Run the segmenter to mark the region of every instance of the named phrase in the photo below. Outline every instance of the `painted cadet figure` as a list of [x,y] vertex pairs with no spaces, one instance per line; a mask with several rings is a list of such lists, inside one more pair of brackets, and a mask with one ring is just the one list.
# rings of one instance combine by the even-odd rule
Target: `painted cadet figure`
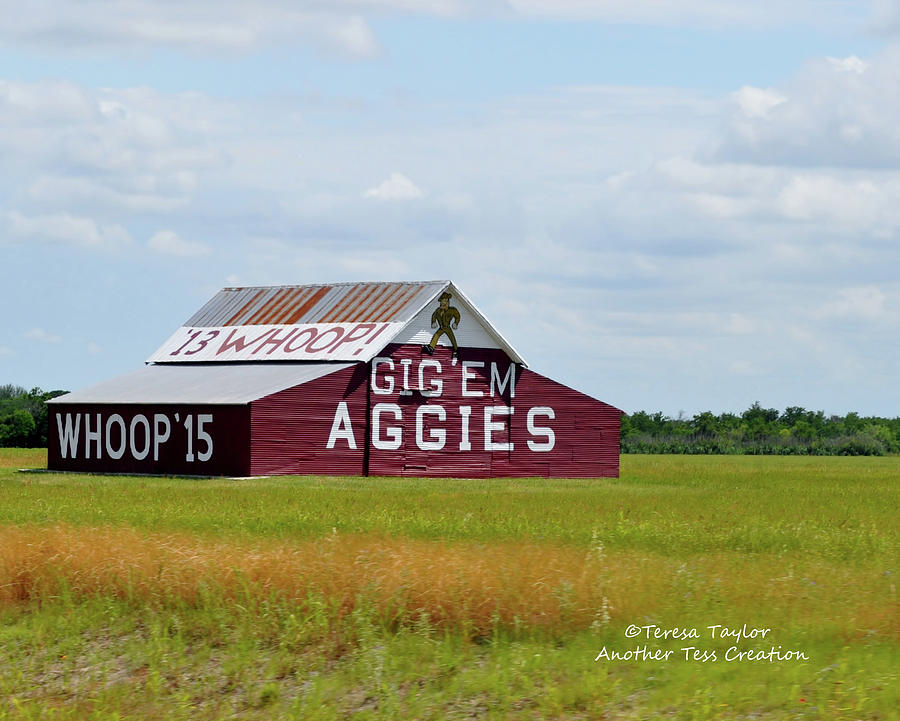
[[445,290],[439,298],[439,306],[432,315],[431,322],[431,328],[437,328],[429,344],[423,346],[423,351],[431,355],[434,351],[441,336],[446,335],[451,343],[453,357],[458,356],[458,345],[453,330],[458,327],[460,320],[460,312],[454,307],[448,304],[453,295]]

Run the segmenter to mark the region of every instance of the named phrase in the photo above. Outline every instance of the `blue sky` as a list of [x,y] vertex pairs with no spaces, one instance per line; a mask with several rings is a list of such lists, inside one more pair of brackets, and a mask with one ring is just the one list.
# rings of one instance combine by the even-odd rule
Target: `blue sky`
[[625,409],[686,413],[741,410],[757,399],[767,406],[799,405],[832,413],[898,415],[900,160],[900,7],[897,3],[713,0],[515,0],[477,3],[458,0],[231,1],[46,2],[0,7],[0,238],[4,274],[0,382],[71,390],[135,368],[215,291],[225,285],[451,278],[464,289],[536,370]]

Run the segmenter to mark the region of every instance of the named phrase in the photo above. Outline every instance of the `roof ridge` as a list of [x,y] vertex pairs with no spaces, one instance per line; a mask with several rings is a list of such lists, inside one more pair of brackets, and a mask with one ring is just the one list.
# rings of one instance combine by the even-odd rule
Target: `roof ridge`
[[246,290],[299,288],[332,287],[349,286],[365,284],[400,285],[419,285],[444,283],[448,285],[451,281],[447,279],[435,279],[433,280],[386,281],[369,280],[367,281],[349,281],[295,284],[257,285],[235,286],[227,286],[220,289],[225,291],[232,290]]

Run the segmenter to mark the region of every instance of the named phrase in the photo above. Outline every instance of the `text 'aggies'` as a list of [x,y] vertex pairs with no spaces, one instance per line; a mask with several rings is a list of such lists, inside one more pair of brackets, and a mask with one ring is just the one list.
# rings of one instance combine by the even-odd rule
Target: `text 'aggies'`
[[[395,396],[397,401],[417,393],[430,402],[415,407],[385,400],[373,403],[370,413],[371,443],[375,450],[397,450],[404,445],[404,429],[414,432],[416,446],[423,451],[438,451],[451,448],[461,451],[483,450],[488,452],[516,450],[509,428],[517,408],[512,404],[515,397],[516,365],[509,363],[504,370],[495,362],[466,360],[459,363],[454,359],[448,371],[440,360],[433,358],[424,359],[377,357],[372,360],[370,383],[372,396]],[[530,452],[542,453],[552,451],[556,443],[556,434],[549,423],[557,417],[552,406],[532,406],[525,411],[526,446]],[[358,447],[347,402],[337,403],[326,447]],[[508,404],[490,403],[489,398],[507,398]],[[433,401],[439,398],[445,399],[441,404]]]

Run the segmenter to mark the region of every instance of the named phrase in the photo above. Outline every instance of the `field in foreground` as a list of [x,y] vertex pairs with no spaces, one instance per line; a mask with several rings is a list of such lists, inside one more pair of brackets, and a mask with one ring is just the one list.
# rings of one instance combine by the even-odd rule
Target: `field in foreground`
[[[275,478],[243,481],[16,474],[14,468],[43,466],[43,452],[0,450],[0,718],[651,718],[895,718],[900,702],[897,663],[900,635],[896,587],[900,458],[622,457],[622,478],[588,481]],[[745,628],[754,638],[736,638],[721,631]],[[657,639],[654,631],[682,630]]]

